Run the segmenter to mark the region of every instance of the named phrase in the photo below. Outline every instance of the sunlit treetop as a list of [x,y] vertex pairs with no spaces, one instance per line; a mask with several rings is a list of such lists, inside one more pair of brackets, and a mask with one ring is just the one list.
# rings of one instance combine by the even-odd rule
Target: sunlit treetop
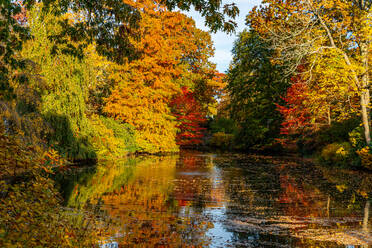
[[236,3],[222,5],[222,0],[163,0],[163,1],[171,11],[176,7],[182,10],[189,11],[192,7],[202,15],[205,19],[205,23],[211,30],[213,32],[220,30],[230,33],[234,31],[237,25],[234,21],[235,17],[239,15],[239,10],[235,4]]
[[[58,49],[58,44],[67,44],[72,41],[79,45],[75,47],[70,47],[69,53],[81,56],[86,45],[90,43],[95,43],[97,52],[102,55],[115,62],[122,63],[128,59],[136,59],[138,54],[129,41],[130,37],[134,37],[138,36],[137,30],[139,26],[139,21],[141,17],[139,10],[121,0],[42,0],[38,1],[34,0],[2,0],[0,3],[0,25],[0,56],[1,60],[0,67],[0,98],[4,97],[10,93],[3,93],[9,88],[7,84],[9,69],[21,66],[21,61],[15,58],[14,53],[21,50],[23,41],[27,40],[29,32],[26,25],[27,21],[19,18],[24,9],[30,9],[36,4],[42,4],[44,13],[52,13],[59,16],[69,13],[77,14],[80,18],[76,18],[72,23],[70,19],[61,20],[62,31],[58,34],[52,37]],[[235,4],[227,4],[223,5],[221,0],[157,0],[159,4],[166,6],[170,10],[189,10],[193,8],[201,14],[205,18],[205,22],[212,32],[220,30],[230,33],[234,31],[236,24],[233,20],[240,13]]]
[[[64,23],[64,31],[57,37],[53,37],[62,43],[69,37],[76,41],[91,41],[96,43],[98,52],[117,62],[122,62],[126,58],[135,56],[135,51],[129,44],[128,36],[135,36],[141,16],[139,10],[122,0],[41,0],[44,7],[44,11],[51,11],[58,16],[69,12],[80,13],[83,17],[74,23]],[[239,11],[235,4],[227,4],[223,5],[221,0],[157,0],[158,4],[166,6],[170,10],[180,9],[181,10],[189,10],[193,7],[197,11],[205,18],[205,22],[212,32],[220,30],[230,33],[235,30],[236,24],[233,20],[239,13]],[[24,0],[23,3],[28,9],[38,1],[32,0]]]
[[[29,38],[29,31],[23,13],[25,9],[31,9],[35,4],[39,4],[43,6],[43,13],[52,13],[58,16],[74,13],[75,17],[74,22],[69,18],[61,19],[62,32],[49,38],[54,40],[55,50],[59,49],[58,45],[61,44],[65,52],[82,57],[84,49],[89,43],[94,43],[96,47],[97,52],[112,61],[120,63],[124,63],[128,59],[134,59],[138,58],[138,51],[131,45],[130,38],[139,36],[137,31],[141,17],[138,9],[121,0],[42,0],[38,1],[34,0],[1,0],[0,5],[0,53],[0,98],[7,98],[12,96],[11,90],[7,82],[9,81],[9,70],[21,67],[23,62],[15,57],[16,52],[22,50],[22,43]],[[223,5],[221,0],[158,0],[158,4],[165,6],[170,10],[189,10],[193,8],[200,13],[205,18],[205,22],[212,32],[222,30],[230,33],[234,31],[236,24],[233,20],[239,13],[239,11],[235,4],[229,4]],[[71,41],[78,45],[71,46]],[[66,50],[66,44],[70,46]]]

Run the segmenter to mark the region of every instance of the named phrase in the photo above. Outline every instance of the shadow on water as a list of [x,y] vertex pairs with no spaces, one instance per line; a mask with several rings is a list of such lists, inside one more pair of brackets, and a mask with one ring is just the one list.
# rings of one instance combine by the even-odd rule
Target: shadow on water
[[110,224],[110,234],[100,243],[102,247],[125,247],[129,246],[152,247],[324,247],[367,247],[372,244],[370,215],[371,207],[372,175],[360,172],[319,167],[298,159],[231,154],[217,155],[184,151],[177,156],[157,157],[142,157],[99,164],[96,168],[72,173],[60,180],[67,207],[85,209],[99,204],[100,210]]

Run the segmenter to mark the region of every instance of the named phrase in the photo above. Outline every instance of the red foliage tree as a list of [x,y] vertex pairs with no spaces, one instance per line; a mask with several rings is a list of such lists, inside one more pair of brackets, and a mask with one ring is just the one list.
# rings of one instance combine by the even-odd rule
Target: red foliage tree
[[281,134],[297,134],[302,132],[305,128],[310,126],[310,113],[305,103],[309,100],[309,94],[307,85],[301,81],[300,76],[298,76],[291,79],[293,83],[287,90],[287,95],[282,99],[286,102],[286,106],[277,105],[278,110],[282,115],[284,119],[282,123]]
[[202,143],[203,131],[206,129],[202,127],[202,124],[206,122],[206,119],[201,107],[200,103],[196,101],[195,97],[193,92],[186,87],[182,87],[180,96],[179,94],[172,102],[171,106],[173,110],[173,114],[177,119],[178,123],[177,127],[179,130],[176,139],[178,145],[193,145]]

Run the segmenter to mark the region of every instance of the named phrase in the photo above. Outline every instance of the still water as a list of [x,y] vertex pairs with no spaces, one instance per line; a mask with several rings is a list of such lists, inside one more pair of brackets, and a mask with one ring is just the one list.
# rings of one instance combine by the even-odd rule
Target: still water
[[358,172],[342,169],[326,168],[314,165],[299,158],[291,158],[233,154],[221,155],[184,151],[177,156],[151,157],[140,157],[119,161],[105,162],[93,168],[76,170],[61,178],[61,189],[65,198],[66,207],[80,209],[98,208],[101,218],[107,225],[107,231],[99,244],[103,247],[268,247],[372,247],[371,201],[372,191],[372,174],[367,172]]

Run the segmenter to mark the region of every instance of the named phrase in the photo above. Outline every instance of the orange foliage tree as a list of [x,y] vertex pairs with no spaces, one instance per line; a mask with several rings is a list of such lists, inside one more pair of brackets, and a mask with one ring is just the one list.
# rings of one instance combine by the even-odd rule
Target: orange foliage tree
[[111,68],[110,78],[115,84],[110,96],[106,98],[105,113],[119,121],[133,125],[137,131],[136,141],[141,151],[150,153],[173,152],[179,150],[176,142],[177,124],[176,119],[172,114],[170,106],[171,99],[179,93],[182,86],[187,86],[191,88],[198,88],[194,85],[199,84],[201,88],[210,88],[215,86],[207,80],[212,77],[213,66],[208,62],[208,58],[213,54],[213,48],[210,41],[210,37],[207,33],[197,29],[193,20],[178,12],[170,12],[162,5],[155,1],[145,0],[138,1],[124,0],[128,4],[141,11],[141,21],[139,31],[141,39],[131,41],[133,45],[140,53],[140,58],[120,65],[114,64]]

